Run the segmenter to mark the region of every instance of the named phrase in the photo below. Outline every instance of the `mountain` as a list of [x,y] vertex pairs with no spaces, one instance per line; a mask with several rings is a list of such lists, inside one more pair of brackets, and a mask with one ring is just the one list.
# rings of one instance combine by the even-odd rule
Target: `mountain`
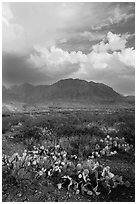
[[84,80],[76,79],[70,79],[72,78],[68,79],[61,80],[51,85],[42,85],[34,86],[30,84],[24,84],[16,86],[12,86],[12,87],[7,89],[7,88],[3,86],[2,91],[2,96],[3,102],[15,102],[13,101],[20,102],[30,104],[45,104],[50,102],[59,103],[57,102],[64,103],[72,103],[97,104],[102,104],[119,103],[125,101],[125,97],[121,95],[115,91],[110,87],[102,83],[96,83],[92,81],[88,82]]

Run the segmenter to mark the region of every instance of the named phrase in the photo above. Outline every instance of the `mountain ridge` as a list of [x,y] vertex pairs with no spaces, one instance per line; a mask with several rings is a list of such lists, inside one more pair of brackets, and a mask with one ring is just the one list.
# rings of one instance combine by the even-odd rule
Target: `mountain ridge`
[[125,98],[125,97],[115,91],[110,87],[102,83],[98,83],[91,81],[89,81],[89,82],[85,80],[68,78],[69,79],[63,79],[54,83],[51,85],[34,85],[27,83],[25,83],[21,85],[15,85],[7,89],[4,85],[2,88],[2,98],[3,102],[13,102],[15,101],[22,102],[30,104],[36,103],[37,104],[42,103],[46,103],[50,101],[55,102],[69,102],[67,103],[76,102],[93,104],[110,103],[116,103],[121,102],[126,99]]

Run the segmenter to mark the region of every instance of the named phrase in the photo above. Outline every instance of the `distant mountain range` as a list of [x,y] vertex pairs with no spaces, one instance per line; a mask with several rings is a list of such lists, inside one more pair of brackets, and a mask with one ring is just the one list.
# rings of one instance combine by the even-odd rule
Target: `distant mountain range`
[[30,84],[24,83],[26,84],[13,86],[10,88],[6,88],[4,85],[2,88],[2,99],[3,103],[11,103],[17,102],[29,104],[45,104],[50,102],[59,103],[57,102],[64,103],[70,103],[93,104],[110,104],[126,102],[129,103],[134,103],[134,97],[125,97],[115,91],[110,87],[102,83],[96,83],[92,81],[88,82],[84,80],[76,79],[65,79],[57,82],[51,85],[42,85],[34,86]]

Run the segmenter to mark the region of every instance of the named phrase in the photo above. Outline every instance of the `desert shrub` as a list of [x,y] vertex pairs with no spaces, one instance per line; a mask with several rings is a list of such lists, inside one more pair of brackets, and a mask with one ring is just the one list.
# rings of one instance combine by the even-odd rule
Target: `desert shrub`
[[14,137],[14,142],[23,142],[25,146],[29,149],[31,149],[31,147],[40,141],[42,136],[40,133],[40,130],[36,127],[26,127],[26,126],[22,128],[21,132],[16,134]]
[[127,143],[134,145],[135,145],[135,134],[134,130],[133,130],[129,128],[125,128],[127,127],[120,129],[119,133],[118,131],[118,136],[121,137],[125,137]]
[[9,131],[11,126],[10,123],[9,123],[5,120],[3,118],[2,123],[2,134],[4,134],[8,131]]
[[18,123],[18,118],[13,116],[9,116],[7,117],[3,117],[2,120],[2,132],[3,134],[7,132],[8,130],[9,132],[12,125],[17,125]]
[[60,138],[59,143],[69,154],[75,154],[79,156],[80,158],[84,158],[88,156],[93,150],[95,145],[99,139],[98,137],[92,136],[92,137],[89,135],[84,135],[80,134],[82,135],[76,135],[68,137],[69,138],[64,137]]

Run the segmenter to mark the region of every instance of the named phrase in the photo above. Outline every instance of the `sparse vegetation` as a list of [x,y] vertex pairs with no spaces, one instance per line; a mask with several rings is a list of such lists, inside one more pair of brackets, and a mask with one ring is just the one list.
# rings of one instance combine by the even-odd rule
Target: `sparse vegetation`
[[[23,115],[25,114],[11,115],[3,118],[3,160],[5,157],[5,162],[3,165],[3,201],[87,201],[134,201],[135,179],[134,174],[135,170],[134,163],[135,133],[135,124],[134,111],[122,109],[117,110],[91,111],[86,110],[72,111],[53,111],[43,114]],[[102,169],[102,173],[105,167],[110,166],[110,172],[115,175],[122,176],[121,184],[119,183],[117,187],[113,189],[110,185],[105,186],[108,191],[103,187],[100,188],[103,190],[94,191],[92,187],[88,196],[87,190],[83,193],[80,186],[80,193],[73,183],[69,190],[68,189],[69,182],[73,180],[76,185],[76,181],[71,174],[78,176],[77,165],[80,163],[82,167],[81,174],[85,169],[93,170],[90,165],[90,169],[86,166],[87,160],[94,162],[93,168],[98,163]],[[42,147],[46,151],[54,152],[54,153],[47,162],[46,166],[42,166],[36,165],[24,167],[19,170],[23,165],[22,160],[24,149],[31,158],[41,157],[39,153],[34,154],[34,148],[39,149]],[[60,156],[60,151],[65,151],[67,156],[65,161],[58,156],[63,165],[57,165],[61,171],[56,178],[52,175],[51,177],[45,175],[45,171],[55,164],[53,157],[55,153],[55,148],[59,145],[60,149],[59,154]],[[73,170],[65,167],[71,162]],[[19,164],[18,169],[21,173],[17,175],[17,163]],[[112,186],[116,183],[110,178]],[[23,194],[28,188],[30,193]],[[66,179],[62,181],[62,176],[66,176]],[[65,188],[63,182],[67,182],[69,180]],[[42,171],[41,176],[37,174]],[[29,152],[33,152],[31,157]],[[87,185],[87,182],[81,185]]]

